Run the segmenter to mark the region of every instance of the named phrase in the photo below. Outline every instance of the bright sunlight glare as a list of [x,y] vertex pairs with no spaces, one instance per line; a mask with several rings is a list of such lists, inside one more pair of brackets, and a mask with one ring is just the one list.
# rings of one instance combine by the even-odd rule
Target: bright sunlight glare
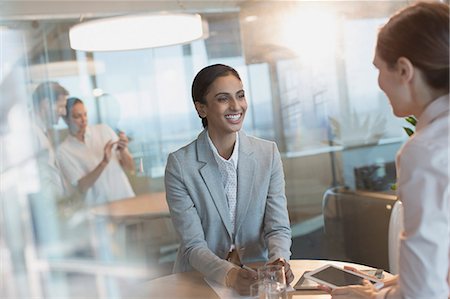
[[330,55],[334,55],[336,43],[337,26],[338,26],[336,15],[330,12],[316,9],[311,9],[307,10],[303,9],[300,11],[295,11],[291,14],[287,15],[281,29],[281,40],[284,45],[296,53],[302,61],[312,63],[318,63]]

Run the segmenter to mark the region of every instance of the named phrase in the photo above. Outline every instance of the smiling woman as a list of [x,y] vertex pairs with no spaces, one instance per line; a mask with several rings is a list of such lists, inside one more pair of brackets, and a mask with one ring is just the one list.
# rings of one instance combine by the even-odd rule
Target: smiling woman
[[401,148],[397,153],[396,162],[398,177],[397,195],[403,206],[403,227],[399,241],[398,284],[377,292],[371,285],[346,287],[332,292],[333,298],[448,298],[450,294],[450,283],[448,279],[450,272],[450,218],[448,154],[449,136],[449,29],[450,18],[449,6],[443,3],[433,2],[418,2],[396,12],[380,30],[378,35],[374,63],[379,72],[378,82],[381,89],[386,93],[395,115],[401,117],[413,115],[417,118],[416,132]]
[[[208,133],[213,142],[218,148],[219,152],[224,158],[228,159],[231,154],[231,150],[236,137],[233,133],[237,132],[241,129],[247,109],[247,103],[242,83],[238,74],[233,69],[229,70],[223,66],[224,74],[216,78],[207,89],[205,94],[200,98],[194,98],[194,103],[198,114],[202,119],[204,127],[208,129]],[[197,75],[193,86],[202,85],[201,78]],[[208,69],[205,73],[210,72]],[[228,142],[230,144],[223,144]],[[220,66],[216,68],[220,69]]]
[[273,262],[281,261],[286,268],[286,279],[288,283],[294,279],[289,266],[291,235],[284,186],[284,177],[280,155],[275,143],[248,136],[241,130],[247,108],[247,104],[241,80],[236,70],[226,65],[216,64],[204,68],[196,76],[192,85],[192,95],[196,110],[203,123],[205,130],[190,144],[169,155],[165,175],[165,183],[167,198],[173,222],[181,242],[174,268],[174,272],[199,271],[207,278],[233,288],[241,294],[248,294],[250,286],[256,277],[254,271],[250,271],[240,266],[246,263],[258,261]]

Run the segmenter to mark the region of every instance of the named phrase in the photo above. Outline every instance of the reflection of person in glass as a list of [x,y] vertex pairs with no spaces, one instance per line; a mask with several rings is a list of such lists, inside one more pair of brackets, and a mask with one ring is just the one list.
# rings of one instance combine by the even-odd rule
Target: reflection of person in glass
[[50,196],[62,197],[65,193],[64,182],[61,176],[57,163],[52,143],[49,137],[49,132],[58,122],[60,118],[66,116],[66,104],[68,95],[68,91],[57,82],[44,82],[37,86],[33,94],[33,103],[35,112],[35,122],[34,131],[36,138],[36,149],[38,160],[39,171],[41,178],[43,188],[52,194]]
[[398,282],[377,292],[371,285],[338,288],[331,292],[333,298],[418,298],[442,299],[449,297],[450,259],[450,222],[449,143],[449,5],[437,2],[419,2],[408,7],[393,16],[381,29],[378,35],[374,64],[379,72],[378,83],[389,99],[395,115],[402,118],[413,115],[418,119],[415,133],[410,137],[397,154],[397,194],[403,205],[404,217],[404,228],[400,238],[399,261],[399,273]]
[[117,136],[115,132],[109,127],[103,124],[88,126],[87,112],[84,104],[79,98],[69,98],[67,101],[67,114],[65,120],[69,128],[69,135],[64,141],[58,149],[57,157],[62,169],[64,175],[71,184],[76,187],[81,193],[85,194],[85,199],[88,204],[102,203],[108,201],[124,198],[135,196],[130,183],[124,170],[130,172],[134,172],[134,162],[132,157],[127,148],[128,142],[127,136],[122,132]]
[[205,129],[192,143],[169,155],[165,175],[165,186],[172,219],[181,242],[174,268],[174,272],[190,271],[196,269],[210,279],[233,288],[242,294],[248,294],[251,284],[255,282],[256,274],[240,265],[258,261],[279,262],[285,266],[287,283],[294,279],[287,261],[290,257],[291,233],[284,189],[285,183],[280,155],[275,143],[248,136],[241,129],[247,108],[247,104],[242,82],[236,70],[226,65],[218,64],[203,68],[196,76],[192,85],[192,94],[195,107]]
[[43,82],[37,86],[33,93],[34,123],[31,127],[33,131],[37,165],[39,172],[40,187],[38,192],[30,195],[30,204],[36,241],[43,253],[47,255],[56,256],[60,255],[59,246],[60,242],[58,217],[57,202],[66,198],[71,191],[65,183],[55,156],[55,153],[50,133],[61,117],[66,115],[66,103],[68,95],[68,91],[57,82]]

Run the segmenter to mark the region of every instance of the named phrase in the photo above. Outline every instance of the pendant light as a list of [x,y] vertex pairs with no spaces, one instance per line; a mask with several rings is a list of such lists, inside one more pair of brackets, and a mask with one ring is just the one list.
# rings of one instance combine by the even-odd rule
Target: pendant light
[[98,19],[81,23],[71,27],[69,33],[70,45],[72,49],[84,51],[120,51],[159,47],[181,44],[187,43],[203,37],[204,33],[202,20],[199,14],[146,14],[144,15],[130,15]]

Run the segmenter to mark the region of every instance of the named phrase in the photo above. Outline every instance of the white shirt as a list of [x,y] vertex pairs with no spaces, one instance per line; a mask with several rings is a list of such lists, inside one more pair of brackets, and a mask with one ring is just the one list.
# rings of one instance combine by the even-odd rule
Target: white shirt
[[47,135],[47,132],[40,123],[38,119],[36,119],[37,124],[33,124],[32,129],[36,138],[35,139],[36,153],[39,170],[39,173],[41,181],[41,190],[48,191],[50,196],[61,197],[65,194],[65,187],[64,182],[55,157],[55,153],[52,145]]
[[235,223],[236,207],[237,197],[236,199],[237,191],[237,167],[238,163],[239,141],[238,133],[236,131],[236,140],[233,151],[231,157],[227,160],[220,156],[217,149],[210,138],[208,133],[207,135],[209,144],[212,151],[215,159],[218,165],[219,170],[221,174],[223,186],[227,197],[229,209],[230,221],[232,226],[232,230],[234,233]]
[[449,174],[449,94],[435,100],[427,107],[418,120],[415,133],[403,146],[397,155],[398,181],[398,197],[402,201],[404,209],[404,230],[400,239],[399,279],[398,284],[390,288],[384,289],[378,294],[377,298],[443,299],[449,297],[450,251],[450,198],[449,187],[450,183]]
[[[66,138],[57,151],[57,158],[61,167],[63,174],[72,185],[76,186],[79,180],[97,167],[102,160],[104,155],[104,147],[109,140],[117,141],[118,137],[111,128],[103,124],[88,126],[86,130],[84,143],[77,140],[74,136],[70,135]],[[112,155],[111,159],[92,187],[88,189],[85,195],[86,204],[97,204],[124,198],[136,196],[127,177],[119,162],[118,153]],[[112,153],[116,152],[114,145]]]

